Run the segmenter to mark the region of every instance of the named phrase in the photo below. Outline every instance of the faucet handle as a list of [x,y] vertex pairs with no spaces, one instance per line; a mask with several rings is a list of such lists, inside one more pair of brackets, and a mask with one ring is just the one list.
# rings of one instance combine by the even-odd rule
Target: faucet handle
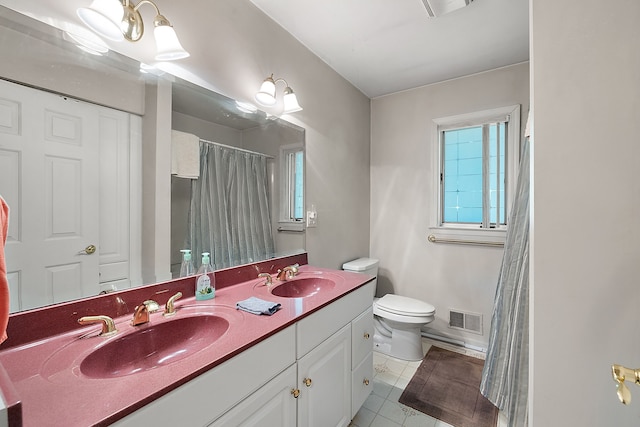
[[77,320],[79,324],[84,325],[102,322],[102,329],[99,335],[105,337],[116,335],[117,331],[115,323],[111,317],[104,315],[99,315],[97,316],[86,316],[82,317]]
[[149,313],[153,313],[159,310],[160,308],[159,304],[156,301],[152,300],[145,300],[143,303]]
[[175,315],[176,313],[175,309],[174,304],[176,300],[182,297],[182,293],[181,292],[177,292],[176,294],[171,297],[170,297],[165,306],[165,311],[162,316],[169,317]]

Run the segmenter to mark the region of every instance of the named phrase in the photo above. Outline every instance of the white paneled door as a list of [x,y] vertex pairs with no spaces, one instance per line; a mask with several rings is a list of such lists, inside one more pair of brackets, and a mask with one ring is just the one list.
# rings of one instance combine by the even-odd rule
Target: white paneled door
[[10,206],[10,224],[6,250],[7,269],[10,283],[12,312],[99,293],[99,250],[92,251],[92,245],[98,247],[99,222],[99,107],[65,97],[0,80],[0,193]]

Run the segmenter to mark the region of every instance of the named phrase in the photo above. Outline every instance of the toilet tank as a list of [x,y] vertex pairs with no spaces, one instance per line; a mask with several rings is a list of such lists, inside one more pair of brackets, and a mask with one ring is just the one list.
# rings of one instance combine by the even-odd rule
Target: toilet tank
[[348,271],[362,273],[377,277],[379,261],[377,259],[367,258],[358,258],[358,259],[344,263],[342,267],[344,271]]

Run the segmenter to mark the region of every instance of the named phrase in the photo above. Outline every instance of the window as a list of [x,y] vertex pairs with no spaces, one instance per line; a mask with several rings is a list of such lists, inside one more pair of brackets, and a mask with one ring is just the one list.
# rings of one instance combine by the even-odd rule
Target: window
[[294,144],[281,147],[280,152],[281,165],[280,168],[282,180],[280,185],[281,189],[280,194],[280,216],[279,221],[282,223],[298,223],[302,224],[304,217],[304,150],[302,144]]
[[438,164],[433,166],[437,174],[435,178],[436,209],[432,221],[432,227],[444,231],[471,233],[493,231],[503,233],[506,229],[512,192],[515,182],[518,159],[520,126],[520,106],[509,107],[438,119],[434,120],[436,132],[434,136],[434,159]]

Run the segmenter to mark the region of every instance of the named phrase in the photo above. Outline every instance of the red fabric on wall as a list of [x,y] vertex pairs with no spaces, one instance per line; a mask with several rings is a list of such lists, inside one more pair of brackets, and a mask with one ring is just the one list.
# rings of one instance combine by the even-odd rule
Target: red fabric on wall
[[10,307],[9,300],[9,289],[6,268],[5,255],[4,250],[8,231],[9,217],[9,207],[0,195],[0,343],[7,339],[6,331]]

